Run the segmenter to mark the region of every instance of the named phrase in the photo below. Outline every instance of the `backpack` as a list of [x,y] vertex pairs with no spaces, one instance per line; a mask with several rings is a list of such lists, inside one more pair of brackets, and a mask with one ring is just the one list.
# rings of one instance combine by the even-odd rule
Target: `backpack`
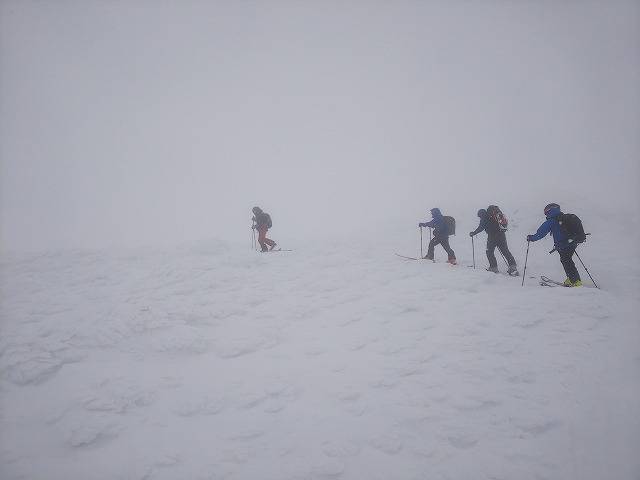
[[558,216],[558,223],[567,236],[569,240],[579,243],[586,241],[586,235],[581,221],[577,215],[569,213],[563,213]]
[[272,228],[272,220],[269,214],[265,213],[266,224],[269,229]]
[[500,232],[506,232],[508,228],[508,221],[505,215],[501,211],[499,207],[495,205],[490,205],[487,209],[487,213],[489,217],[497,226]]
[[447,231],[447,235],[455,235],[455,220],[453,217],[449,216],[444,216],[443,218],[445,226]]

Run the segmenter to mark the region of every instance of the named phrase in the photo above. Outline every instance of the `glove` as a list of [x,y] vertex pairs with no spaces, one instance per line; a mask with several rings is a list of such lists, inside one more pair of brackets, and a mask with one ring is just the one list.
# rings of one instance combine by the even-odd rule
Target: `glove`
[[252,225],[252,229],[255,230],[256,229],[256,225],[254,225],[256,224]]
[[474,236],[474,232],[469,232],[469,236],[472,237]]
[[423,227],[427,227],[427,224],[425,223],[419,223],[419,227],[421,228]]
[[527,235],[526,240],[529,242],[533,241],[533,235]]

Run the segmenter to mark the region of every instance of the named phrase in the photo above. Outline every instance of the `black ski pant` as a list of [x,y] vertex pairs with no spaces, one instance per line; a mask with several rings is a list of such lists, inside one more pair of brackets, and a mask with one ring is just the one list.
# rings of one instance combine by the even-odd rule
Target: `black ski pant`
[[516,265],[516,261],[507,246],[506,235],[503,231],[497,233],[488,235],[486,250],[486,254],[491,268],[497,268],[497,263],[495,255],[495,250],[496,246],[505,258],[509,266]]
[[454,251],[451,248],[449,244],[449,236],[434,236],[430,242],[428,248],[427,254],[425,258],[433,260],[434,256],[434,251],[435,247],[439,244],[444,248],[448,255],[448,260],[454,260],[456,259]]
[[559,251],[560,256],[560,260],[567,276],[573,283],[581,279],[572,257],[575,252],[577,244],[573,244],[565,249]]

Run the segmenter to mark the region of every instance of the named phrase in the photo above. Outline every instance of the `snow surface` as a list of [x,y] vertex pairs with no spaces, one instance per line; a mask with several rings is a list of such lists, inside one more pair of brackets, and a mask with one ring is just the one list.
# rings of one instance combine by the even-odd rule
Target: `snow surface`
[[[640,374],[638,264],[629,265],[621,255],[596,236],[582,248],[582,257],[603,289],[542,288],[530,277],[521,289],[521,279],[484,272],[483,237],[476,241],[477,270],[468,267],[471,257],[469,237],[461,233],[451,240],[462,265],[401,260],[392,253],[415,254],[415,229],[399,233],[396,244],[383,241],[360,248],[353,244],[291,245],[296,251],[264,255],[216,241],[181,248],[158,250],[80,251],[4,256],[2,266],[2,314],[0,346],[0,479],[346,479],[640,479],[640,404],[638,396]],[[563,279],[557,256],[547,256],[549,241],[532,244],[527,274]],[[522,270],[525,229],[517,227],[508,238]],[[622,240],[637,245],[635,237]]]

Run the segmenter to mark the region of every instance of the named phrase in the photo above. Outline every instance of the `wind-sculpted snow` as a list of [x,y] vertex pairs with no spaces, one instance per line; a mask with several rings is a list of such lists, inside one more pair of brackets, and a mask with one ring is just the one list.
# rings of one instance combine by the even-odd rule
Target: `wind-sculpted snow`
[[[0,343],[0,479],[259,479],[263,480],[342,479],[533,479],[627,480],[640,476],[637,447],[640,443],[638,300],[629,284],[639,278],[636,265],[626,266],[597,242],[584,248],[593,273],[598,272],[604,289],[545,288],[529,277],[523,289],[519,278],[486,273],[477,250],[478,270],[468,268],[470,253],[461,236],[452,239],[462,265],[403,260],[382,244],[361,251],[347,245],[331,251],[300,246],[292,252],[264,255],[241,249],[207,246],[160,252],[99,253],[77,252],[5,259],[2,266],[2,317]],[[560,277],[558,261],[538,245],[530,253],[527,275]],[[514,252],[523,245],[514,238]]]

